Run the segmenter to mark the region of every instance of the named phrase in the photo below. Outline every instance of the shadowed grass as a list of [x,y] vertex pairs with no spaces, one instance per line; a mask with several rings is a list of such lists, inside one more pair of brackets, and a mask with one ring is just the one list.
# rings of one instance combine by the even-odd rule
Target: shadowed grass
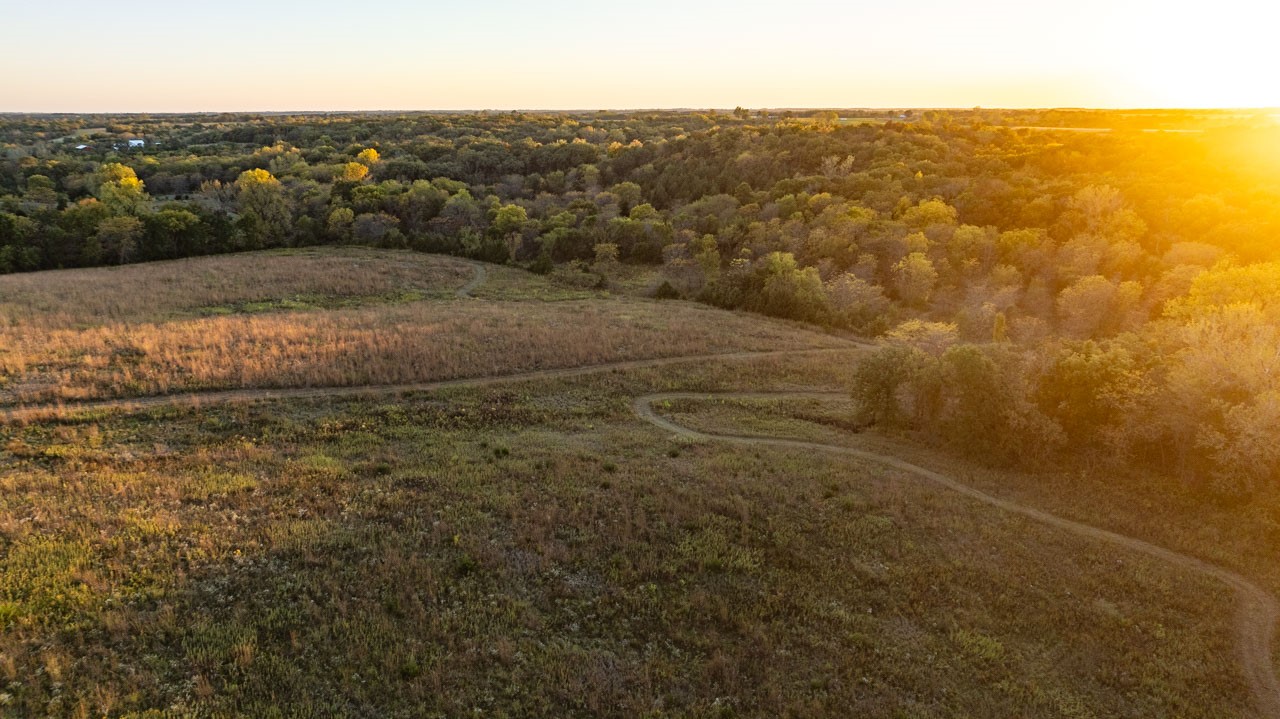
[[464,263],[451,258],[402,251],[374,250],[352,247],[328,247],[248,253],[101,268],[0,275],[0,337],[34,331],[160,322],[176,318],[214,314],[327,307],[438,296],[445,297],[471,277],[472,269]]
[[[809,358],[606,374],[591,378],[385,398],[161,410],[138,417],[22,426],[0,459],[0,529],[7,548],[51,541],[48,576],[23,582],[0,651],[14,672],[5,691],[15,712],[66,715],[177,707],[187,714],[445,716],[472,713],[517,716],[1249,716],[1226,625],[1231,598],[1225,590],[1161,566],[975,506],[860,462],[810,453],[675,442],[631,417],[630,396],[655,390],[780,389],[840,381],[845,367]],[[62,614],[31,612],[31,597],[55,596],[71,582],[88,587]]]

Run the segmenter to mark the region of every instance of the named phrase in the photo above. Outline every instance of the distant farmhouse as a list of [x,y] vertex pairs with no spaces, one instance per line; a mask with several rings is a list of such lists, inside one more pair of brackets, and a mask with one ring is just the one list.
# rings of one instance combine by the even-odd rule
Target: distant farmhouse
[[146,141],[143,139],[129,139],[128,144],[129,148],[140,148],[145,147]]

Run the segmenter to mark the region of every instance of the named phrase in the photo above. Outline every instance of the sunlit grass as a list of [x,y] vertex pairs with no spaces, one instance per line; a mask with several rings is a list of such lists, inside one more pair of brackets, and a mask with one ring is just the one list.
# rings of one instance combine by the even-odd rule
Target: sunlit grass
[[[124,270],[94,270],[9,276],[24,310],[11,310],[11,325],[0,328],[0,402],[9,404],[151,395],[193,390],[397,384],[596,364],[605,362],[730,351],[835,346],[841,342],[795,325],[724,312],[684,302],[664,303],[566,288],[513,268],[492,267],[476,295],[489,301],[456,299],[452,291],[472,269],[454,260],[403,253],[343,250],[298,256],[254,255],[126,268],[134,272],[151,272],[142,287],[173,287],[132,297],[126,289],[138,278]],[[345,307],[338,301],[354,292],[404,290],[411,277],[423,284],[414,296],[380,294],[363,306]],[[176,284],[181,270],[193,268],[220,280],[182,290]],[[276,300],[264,300],[263,283],[273,282],[294,261],[300,262],[290,281],[272,289]],[[80,320],[99,312],[125,319],[85,326]],[[287,298],[289,288],[319,294],[310,304]],[[81,282],[89,288],[63,296],[58,293]],[[80,291],[92,294],[97,300],[80,302]],[[443,302],[424,299],[443,292]],[[29,278],[49,277],[47,285]]]

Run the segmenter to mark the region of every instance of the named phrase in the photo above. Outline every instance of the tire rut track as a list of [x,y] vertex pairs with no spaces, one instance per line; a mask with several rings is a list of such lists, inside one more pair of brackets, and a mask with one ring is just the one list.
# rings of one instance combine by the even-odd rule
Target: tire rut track
[[216,390],[79,402],[34,404],[0,410],[0,424],[15,421],[33,421],[81,412],[136,412],[157,407],[176,406],[197,407],[231,403],[371,396],[462,388],[474,388],[528,381],[570,378],[606,372],[662,367],[693,362],[737,361],[859,352],[867,346],[850,342],[848,346],[792,350],[745,351],[676,356],[611,362],[575,367],[525,371],[502,375],[395,384],[266,389],[262,388]]
[[759,436],[710,434],[688,428],[658,415],[653,408],[653,403],[666,400],[753,399],[817,399],[845,398],[846,394],[829,392],[719,393],[668,392],[644,395],[633,400],[633,410],[639,418],[675,435],[689,440],[726,442],[747,446],[768,446],[821,451],[855,457],[909,473],[986,505],[1091,539],[1143,554],[1220,581],[1233,589],[1238,597],[1233,626],[1238,657],[1259,715],[1273,719],[1280,719],[1280,683],[1273,668],[1271,652],[1280,606],[1275,597],[1240,574],[1192,556],[1179,553],[1139,539],[1057,516],[1051,513],[995,496],[964,484],[948,476],[882,453],[848,447],[798,440]]
[[474,299],[472,292],[485,282],[487,281],[487,268],[481,263],[467,260],[462,263],[471,267],[474,271],[473,277],[470,280],[457,290],[455,294],[457,298]]
[[[904,471],[987,505],[1094,540],[1106,542],[1218,580],[1234,589],[1238,598],[1234,627],[1238,656],[1259,714],[1272,719],[1280,719],[1280,683],[1273,669],[1271,648],[1280,616],[1280,604],[1273,595],[1231,570],[1142,540],[1064,518],[975,489],[952,478],[886,454],[835,445],[763,436],[709,434],[688,428],[657,415],[653,402],[675,399],[827,399],[846,396],[840,392],[756,392],[722,393],[669,392],[643,395],[634,399],[631,407],[639,418],[670,433],[690,440],[727,442],[747,446],[770,446],[822,451],[855,457]],[[735,361],[857,352],[870,345],[852,342],[848,346],[799,350],[750,351],[692,355],[601,363],[588,366],[518,372],[506,375],[399,384],[336,387],[218,390],[133,398],[36,405],[0,410],[0,424],[16,421],[33,421],[75,412],[134,412],[165,406],[196,407],[228,403],[352,397],[484,387],[528,381],[570,378],[605,372],[662,367],[691,362]],[[472,278],[455,292],[457,298],[473,298],[472,292],[487,280],[487,269],[479,262],[465,261],[475,270]]]

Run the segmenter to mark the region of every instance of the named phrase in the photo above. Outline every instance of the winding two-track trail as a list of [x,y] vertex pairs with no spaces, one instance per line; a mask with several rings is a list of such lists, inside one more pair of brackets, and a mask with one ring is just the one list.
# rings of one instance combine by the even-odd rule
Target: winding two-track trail
[[[740,445],[815,450],[859,458],[906,472],[978,502],[1094,540],[1106,542],[1221,581],[1236,591],[1238,602],[1234,624],[1238,655],[1259,715],[1273,719],[1280,719],[1280,683],[1273,669],[1271,652],[1280,606],[1275,597],[1237,573],[1199,559],[1151,544],[1145,541],[1067,519],[978,490],[947,476],[881,453],[849,447],[765,436],[708,434],[685,427],[659,416],[653,409],[654,402],[676,399],[825,399],[848,396],[836,392],[719,393],[666,392],[641,396],[633,400],[633,409],[640,419],[687,440],[728,442]],[[209,391],[137,398],[25,406],[0,411],[0,424],[59,416],[68,412],[134,411],[165,406],[198,406],[239,402],[366,396],[492,386],[527,381],[570,378],[606,372],[661,367],[693,362],[724,362],[856,352],[866,347],[850,341],[847,347],[814,349],[736,352],[622,361],[580,367],[529,371],[506,375],[393,385]],[[487,272],[483,264],[467,262],[475,271],[473,278],[455,292],[458,298],[472,298],[471,292],[486,280]]]
[[469,261],[464,262],[474,270],[473,277],[457,290],[455,294],[457,298],[473,298],[472,292],[487,280],[487,270],[483,263]]
[[561,379],[608,372],[652,368],[699,362],[723,362],[860,352],[866,347],[850,342],[850,346],[793,350],[745,351],[664,357],[603,363],[576,367],[536,370],[500,375],[398,384],[311,387],[303,388],[210,390],[128,398],[17,406],[0,410],[0,425],[16,421],[34,421],[77,413],[132,412],[161,407],[176,406],[198,407],[223,404],[283,400],[372,396],[462,388],[475,388],[528,381]]
[[1109,543],[1221,581],[1235,590],[1238,600],[1234,626],[1238,654],[1258,712],[1265,717],[1280,718],[1280,685],[1272,665],[1271,648],[1280,611],[1276,598],[1241,575],[1208,562],[1131,537],[1063,518],[1038,509],[1000,498],[964,484],[948,476],[881,453],[843,446],[765,436],[710,434],[691,429],[664,418],[654,412],[653,403],[670,400],[779,399],[820,399],[847,398],[846,394],[829,392],[725,393],[668,392],[645,395],[634,399],[633,409],[640,418],[681,438],[699,441],[717,441],[749,446],[765,446],[819,451],[854,457],[906,472],[979,502],[1090,539]]

